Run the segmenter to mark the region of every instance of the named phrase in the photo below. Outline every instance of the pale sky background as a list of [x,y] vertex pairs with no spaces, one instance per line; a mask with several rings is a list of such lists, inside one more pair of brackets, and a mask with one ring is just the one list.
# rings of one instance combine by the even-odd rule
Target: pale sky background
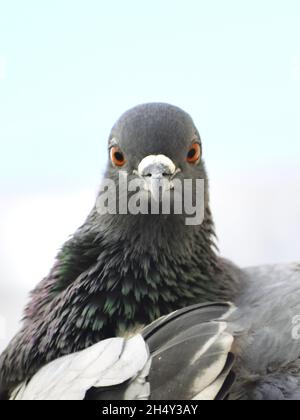
[[139,103],[154,101],[170,102],[187,110],[193,117],[203,138],[204,154],[211,180],[212,202],[222,254],[243,265],[300,260],[299,242],[300,230],[300,4],[298,0],[275,1],[201,0],[49,0],[0,0],[0,194],[0,351],[14,332],[29,290],[48,272],[59,247],[84,219],[92,205],[104,169],[106,158],[106,142],[111,126],[123,111]]

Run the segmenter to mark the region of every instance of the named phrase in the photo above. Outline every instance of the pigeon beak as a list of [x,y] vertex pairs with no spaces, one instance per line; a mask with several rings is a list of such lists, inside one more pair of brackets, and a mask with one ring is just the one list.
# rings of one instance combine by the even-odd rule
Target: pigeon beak
[[138,175],[145,180],[145,189],[149,191],[152,197],[157,201],[159,201],[161,196],[165,195],[165,192],[172,189],[171,179],[175,176],[176,172],[176,167],[173,161],[164,155],[149,155],[143,159],[140,163],[138,167]]

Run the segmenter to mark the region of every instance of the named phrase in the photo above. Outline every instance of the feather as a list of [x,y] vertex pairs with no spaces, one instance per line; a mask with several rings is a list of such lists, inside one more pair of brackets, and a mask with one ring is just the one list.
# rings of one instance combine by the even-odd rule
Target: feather
[[[226,331],[227,327],[226,318],[233,312],[234,307],[229,304],[199,304],[176,312],[155,322],[144,330],[143,334],[149,346],[152,357],[152,364],[149,376],[152,400],[181,400],[204,399],[214,399],[221,391],[233,364],[234,358],[230,353],[233,341],[233,337]],[[230,388],[227,383],[226,391],[222,397],[225,398]]]
[[121,338],[116,338],[105,340],[87,349],[80,352],[65,356],[45,366],[27,383],[21,384],[13,393],[11,399],[16,400],[83,400],[88,390],[93,387],[103,387],[112,386],[123,383],[132,378],[138,376],[139,372],[145,368],[149,359],[149,352],[142,337],[138,335],[127,341]]

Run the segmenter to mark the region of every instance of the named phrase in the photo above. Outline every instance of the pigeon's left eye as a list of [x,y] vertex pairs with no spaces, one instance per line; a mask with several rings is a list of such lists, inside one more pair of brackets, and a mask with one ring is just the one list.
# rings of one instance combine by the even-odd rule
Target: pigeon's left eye
[[126,161],[125,157],[123,153],[120,149],[119,147],[112,147],[110,153],[111,160],[114,165],[118,167],[121,167],[125,165]]
[[201,156],[201,147],[199,143],[194,143],[191,147],[187,155],[187,162],[191,164],[196,164],[199,160]]

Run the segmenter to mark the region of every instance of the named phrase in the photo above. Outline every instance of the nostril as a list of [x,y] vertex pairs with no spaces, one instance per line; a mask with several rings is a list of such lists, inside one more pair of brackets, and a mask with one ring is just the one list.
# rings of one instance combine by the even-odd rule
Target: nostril
[[148,177],[152,177],[152,175],[153,174],[149,173],[144,176]]

